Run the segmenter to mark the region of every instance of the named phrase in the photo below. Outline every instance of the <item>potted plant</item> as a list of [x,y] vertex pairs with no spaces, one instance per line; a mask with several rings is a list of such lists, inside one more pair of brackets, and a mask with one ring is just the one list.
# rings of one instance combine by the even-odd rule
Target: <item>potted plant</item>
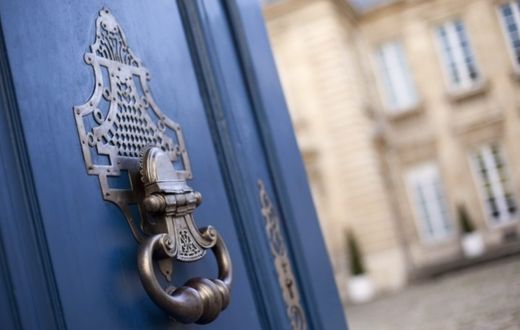
[[362,255],[354,235],[354,234],[348,230],[346,234],[347,250],[349,257],[350,270],[351,276],[348,281],[348,293],[350,300],[354,303],[361,303],[366,302],[372,299],[374,295],[374,287],[372,282],[366,273],[366,270],[363,262]]
[[484,243],[482,235],[477,231],[468,214],[463,206],[458,206],[458,216],[462,233],[462,249],[465,256],[469,258],[474,258],[480,256],[485,252]]

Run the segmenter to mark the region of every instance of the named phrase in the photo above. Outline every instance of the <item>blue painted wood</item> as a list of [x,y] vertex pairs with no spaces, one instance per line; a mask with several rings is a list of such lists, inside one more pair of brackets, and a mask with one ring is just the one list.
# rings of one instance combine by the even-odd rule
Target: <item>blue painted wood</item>
[[4,328],[11,329],[22,329],[22,325],[18,307],[16,304],[16,300],[13,283],[6,254],[6,247],[1,236],[0,237],[0,323]]
[[268,163],[272,180],[283,216],[284,222],[296,265],[299,282],[307,289],[303,292],[313,328],[328,329],[340,329],[346,327],[343,310],[330,266],[321,232],[310,193],[305,172],[292,129],[288,129],[291,125],[269,44],[258,2],[249,0],[225,0],[225,2],[242,66],[244,81],[248,89]]
[[[36,328],[65,329],[65,323],[48,252],[45,234],[36,200],[32,174],[30,170],[26,147],[21,128],[16,99],[14,92],[2,31],[0,31],[0,174],[1,181],[0,198],[0,271],[0,326],[4,329],[15,329],[20,328],[31,329]],[[26,315],[23,311],[31,311]]]
[[[141,57],[151,73],[151,89],[157,102],[163,111],[182,125],[193,168],[193,187],[204,194],[204,202],[197,211],[198,226],[215,225],[227,242],[234,265],[235,275],[233,301],[227,310],[213,324],[216,328],[227,329],[240,325],[249,329],[260,329],[260,324],[233,220],[207,124],[176,3],[171,1],[135,1],[130,5],[124,1],[94,1],[71,3],[56,1],[0,2],[0,11],[21,118],[37,194],[59,292],[68,327],[76,329],[91,329],[98,326],[109,329],[122,329],[163,328],[171,326],[171,321],[149,299],[141,286],[136,269],[136,245],[118,209],[102,200],[97,179],[86,175],[71,108],[85,101],[91,92],[93,84],[91,68],[83,63],[83,55],[94,36],[94,23],[98,10],[106,3],[124,28],[131,47]],[[208,258],[206,262],[180,267],[175,271],[175,277],[181,281],[195,275],[215,277],[215,262]]]
[[[5,149],[6,142],[0,143],[0,151],[23,163],[22,183],[11,183],[14,188],[23,186],[20,196],[28,196],[29,203],[12,203],[6,191],[0,191],[0,204],[9,201],[12,210],[23,205],[32,233],[18,232],[20,236],[42,250],[35,261],[44,272],[31,275],[42,286],[26,309],[21,309],[31,298],[25,294],[30,289],[15,290],[20,272],[20,263],[35,255],[29,247],[5,254],[7,269],[0,277],[11,303],[9,310],[0,308],[0,315],[8,315],[9,321],[29,327],[41,315],[46,315],[51,328],[90,329],[94,327],[135,329],[172,327],[172,323],[147,297],[137,276],[135,264],[136,245],[118,209],[102,200],[96,178],[86,175],[71,108],[88,98],[93,86],[92,69],[83,63],[83,55],[94,38],[94,22],[98,11],[104,4],[110,8],[125,30],[130,45],[152,73],[151,90],[161,109],[183,127],[193,169],[193,187],[204,194],[204,202],[196,213],[198,225],[216,225],[228,244],[236,273],[231,306],[210,326],[216,329],[290,329],[289,323],[268,244],[260,208],[257,180],[264,180],[284,223],[284,228],[311,329],[344,329],[344,321],[316,220],[305,177],[292,132],[255,0],[207,0],[105,1],[97,0],[71,3],[57,0],[16,2],[1,0],[0,13],[16,98],[8,112],[16,115],[15,125],[7,128],[5,132],[18,132],[19,138],[5,138],[14,146],[27,147],[27,152],[19,153]],[[179,284],[193,275],[213,277],[216,270],[214,262],[207,258],[204,262],[176,267],[175,276]],[[6,213],[5,227],[0,227],[2,246],[10,246],[18,229],[13,226],[14,214]],[[25,314],[44,304],[41,300],[50,301],[41,312],[26,319]],[[175,328],[197,328],[175,324]]]
[[[228,154],[239,154],[242,167],[235,172],[241,174],[240,185],[242,190],[241,199],[259,208],[256,184],[258,178],[276,185],[277,195],[292,196],[292,198],[279,198],[286,231],[290,233],[289,240],[301,288],[315,287],[316,291],[304,290],[303,295],[311,328],[346,328],[345,321],[321,235],[315,235],[320,232],[306,181],[305,174],[292,131],[283,99],[271,100],[270,106],[283,110],[284,117],[265,108],[258,91],[258,78],[253,69],[270,72],[276,77],[271,55],[267,46],[263,22],[260,16],[251,17],[248,23],[249,27],[256,29],[254,38],[247,39],[241,26],[247,26],[241,19],[242,4],[232,1],[199,1],[198,6],[211,62],[218,92],[213,93],[221,97],[220,104],[213,111],[219,111],[218,116],[226,119],[231,145],[225,148]],[[282,174],[276,149],[278,144],[286,141],[278,141],[270,129],[268,120],[277,121],[281,130],[288,133],[290,144],[285,144],[284,153],[291,152],[293,157],[283,159],[290,162],[289,171],[295,171],[300,177],[299,186],[303,184],[305,189],[296,191],[287,189],[285,178]],[[271,62],[259,67],[254,66],[250,45],[259,43],[258,37],[264,38],[264,53]],[[250,214],[249,232],[252,237],[262,236],[261,229],[254,227],[263,221]],[[315,258],[310,266],[302,256],[302,238],[306,241],[307,249],[312,251]],[[307,213],[303,222],[293,216],[291,207],[300,207],[302,202],[307,205],[303,211]],[[310,227],[310,231],[314,231],[312,236],[301,237],[301,227]],[[308,275],[315,265],[324,269],[317,272],[316,276]],[[268,312],[271,316],[281,309],[279,305],[271,304],[273,310]],[[274,289],[277,284],[274,278],[270,287],[262,290]],[[248,6],[252,5],[259,12],[256,2],[247,2]],[[280,84],[275,84],[275,88],[280,92]],[[324,308],[320,311],[316,304],[321,304]],[[286,136],[279,134],[279,138],[286,139]]]

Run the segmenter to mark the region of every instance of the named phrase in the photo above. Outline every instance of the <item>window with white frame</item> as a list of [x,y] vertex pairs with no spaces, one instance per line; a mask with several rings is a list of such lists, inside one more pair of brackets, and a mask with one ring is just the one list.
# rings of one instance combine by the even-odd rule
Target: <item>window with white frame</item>
[[378,76],[382,89],[385,105],[388,110],[392,112],[400,112],[411,108],[417,105],[418,99],[416,90],[411,76],[409,67],[400,42],[396,41],[392,41],[383,44],[377,49],[376,53]]
[[520,0],[516,0],[507,2],[499,6],[499,13],[501,20],[503,29],[509,44],[509,48],[512,56],[515,68],[520,71],[520,4]]
[[426,241],[441,240],[451,235],[453,230],[452,222],[451,222],[442,184],[438,168],[434,163],[428,163],[416,167],[408,171],[406,178],[408,191],[413,207],[417,225],[422,239]]
[[475,58],[466,31],[464,24],[459,18],[440,25],[436,29],[436,33],[448,83],[451,90],[459,90],[471,88],[479,81],[480,77]]
[[513,193],[512,186],[505,160],[499,145],[495,144],[489,144],[481,147],[472,154],[472,159],[475,170],[478,184],[479,184],[484,205],[491,223],[497,225],[507,223],[515,219],[518,212],[516,200]]

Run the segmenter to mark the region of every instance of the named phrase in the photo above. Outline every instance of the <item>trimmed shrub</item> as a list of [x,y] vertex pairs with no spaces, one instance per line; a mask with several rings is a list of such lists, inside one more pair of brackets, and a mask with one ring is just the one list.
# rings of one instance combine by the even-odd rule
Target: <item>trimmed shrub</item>
[[349,256],[350,267],[350,271],[353,276],[361,275],[366,272],[362,258],[362,254],[360,250],[356,239],[354,235],[351,231],[346,231],[347,252]]
[[463,233],[467,234],[471,233],[475,231],[475,227],[468,214],[466,210],[463,206],[459,206],[457,210],[458,210],[458,213],[459,223]]

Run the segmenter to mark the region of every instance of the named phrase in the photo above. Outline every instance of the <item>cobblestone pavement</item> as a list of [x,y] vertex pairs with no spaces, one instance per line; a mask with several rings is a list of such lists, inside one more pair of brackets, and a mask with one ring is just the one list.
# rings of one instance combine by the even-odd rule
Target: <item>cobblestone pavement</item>
[[414,285],[396,294],[383,297],[373,302],[362,305],[352,306],[347,306],[346,311],[349,324],[351,330],[488,330],[500,329],[515,330],[520,330],[520,257],[512,257],[447,275],[421,284]]

